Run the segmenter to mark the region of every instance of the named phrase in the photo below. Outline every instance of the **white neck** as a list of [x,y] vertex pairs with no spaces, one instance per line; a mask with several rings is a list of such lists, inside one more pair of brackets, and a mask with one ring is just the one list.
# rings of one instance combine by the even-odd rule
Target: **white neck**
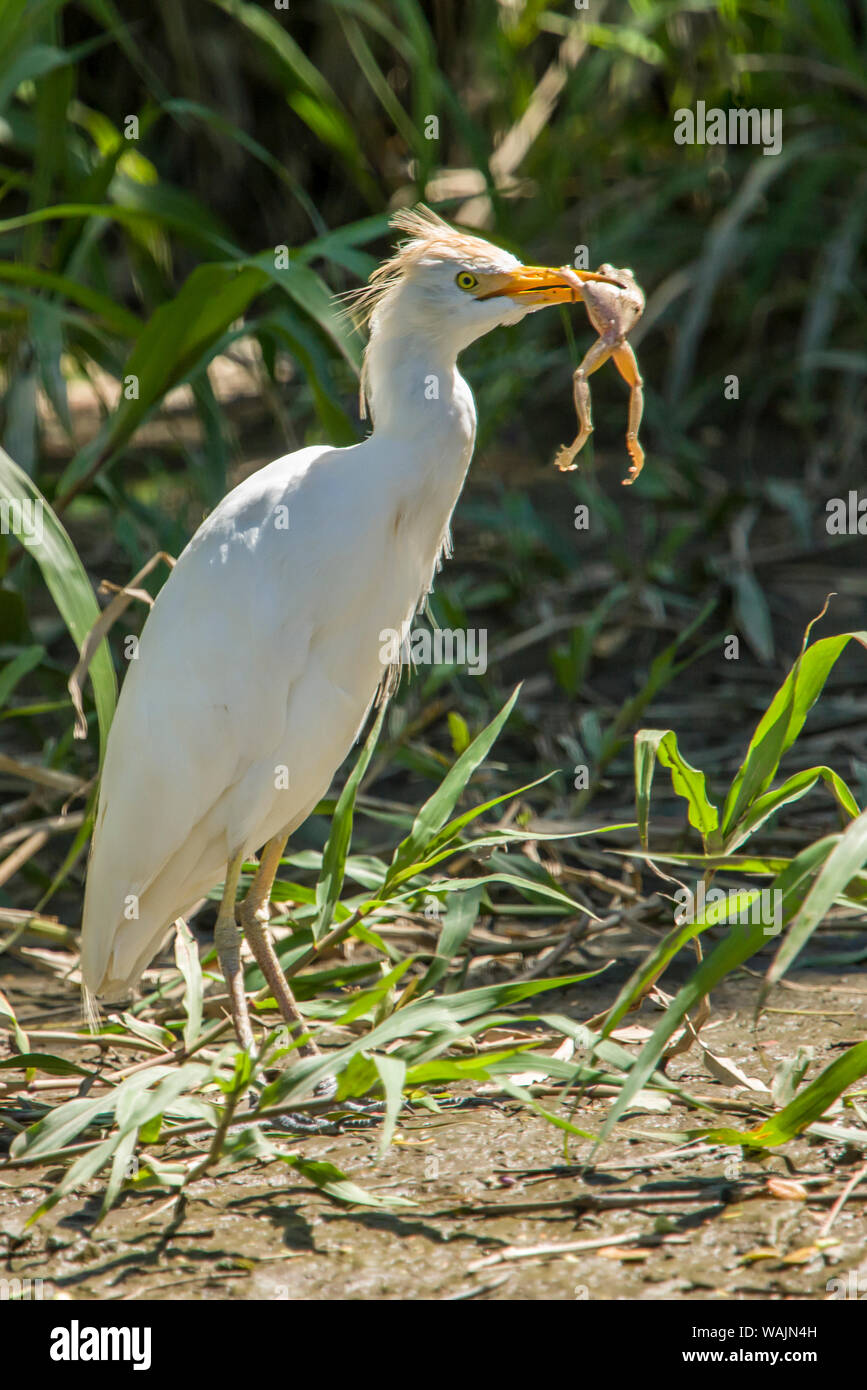
[[469,387],[458,371],[455,351],[448,345],[434,340],[422,343],[417,332],[409,332],[399,337],[374,334],[367,350],[362,381],[375,431],[379,435],[428,438],[429,432],[451,434],[456,430],[462,439],[455,439],[459,452],[474,440],[475,411]]
[[456,351],[416,332],[397,337],[374,333],[366,352],[363,382],[375,429],[368,440],[377,469],[383,472],[382,494],[399,500],[397,505],[404,518],[400,531],[403,543],[413,555],[414,590],[408,597],[414,613],[419,597],[429,590],[440,555],[450,553],[449,524],[467,473],[475,439],[476,416],[472,393],[457,369]]

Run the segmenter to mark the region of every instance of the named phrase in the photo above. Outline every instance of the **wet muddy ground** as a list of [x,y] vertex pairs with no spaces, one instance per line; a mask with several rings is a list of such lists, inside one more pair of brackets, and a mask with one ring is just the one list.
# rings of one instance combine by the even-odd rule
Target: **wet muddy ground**
[[[370,1193],[415,1204],[390,1210],[341,1206],[280,1163],[228,1163],[194,1184],[180,1214],[164,1189],[128,1193],[98,1226],[105,1174],[30,1226],[26,1223],[66,1170],[0,1166],[0,1296],[18,1278],[47,1298],[116,1300],[163,1299],[816,1299],[867,1294],[867,1180],[846,1193],[866,1162],[865,1145],[816,1132],[754,1156],[690,1141],[688,1131],[724,1121],[744,1129],[759,1124],[769,1098],[723,1071],[732,1062],[750,1079],[770,1083],[778,1065],[806,1046],[814,1050],[807,1081],[866,1033],[867,965],[851,959],[864,944],[863,929],[838,936],[824,926],[810,943],[810,954],[770,996],[756,1032],[751,1023],[768,952],[717,990],[701,1042],[726,1063],[712,1062],[697,1047],[671,1061],[667,1075],[692,1094],[724,1105],[716,1115],[667,1099],[664,1109],[633,1108],[588,1169],[591,1142],[575,1139],[491,1086],[457,1088],[436,1115],[416,1104],[402,1114],[392,1146],[380,1158],[377,1128],[304,1138],[273,1135],[283,1148],[335,1164]],[[510,786],[561,765],[583,714],[611,721],[663,637],[678,629],[629,606],[598,634],[590,689],[568,696],[556,682],[547,651],[621,578],[606,531],[574,543],[573,495],[541,463],[545,450],[520,439],[510,455],[499,448],[479,458],[455,522],[456,556],[474,584],[513,582],[516,562],[484,512],[506,516],[500,477],[535,501],[538,569],[524,556],[520,592],[507,615],[480,616],[501,639],[490,659],[507,689],[521,677],[525,776],[511,744]],[[834,589],[833,630],[862,627],[866,582],[855,553],[804,545],[783,513],[762,520],[761,574],[777,630],[779,670],[745,652],[736,667],[714,652],[657,696],[643,721],[688,732],[685,750],[710,773],[733,772],[810,619]],[[861,652],[833,674],[795,752],[798,767],[828,763],[858,785],[864,767]],[[623,925],[556,967],[559,974],[615,962],[603,976],[538,1000],[538,1008],[584,1022],[606,1008],[653,940]],[[77,988],[55,963],[8,952],[0,956],[0,983],[24,1028],[78,1028]],[[590,811],[595,825],[632,821],[631,750],[625,750]],[[810,801],[788,808],[773,834],[773,847],[789,854],[835,826]],[[580,1128],[598,1134],[613,1101],[609,1094],[567,1099],[536,1087],[538,1100]],[[683,812],[659,774],[654,792],[654,833],[682,849]],[[92,572],[126,582],[130,572],[94,524],[80,536]],[[513,980],[534,958],[504,955],[470,967],[467,986]],[[823,1125],[866,1131],[867,1102],[858,1086],[852,1099],[824,1117]],[[618,1039],[634,1054],[660,1013],[649,999]],[[73,881],[51,907],[74,925],[80,914],[80,883]],[[429,782],[375,788],[416,808]],[[696,964],[685,951],[660,981],[672,993]],[[51,1044],[45,1048],[93,1067],[98,1049]],[[614,483],[618,506],[635,506],[628,533],[640,548],[639,505]],[[144,1056],[128,1046],[102,1058],[115,1071]],[[76,1092],[40,1077],[41,1099],[67,1099]],[[572,815],[568,798],[535,804],[542,816]],[[558,535],[569,563],[562,575],[548,563]],[[28,910],[35,899],[29,880],[11,905]],[[617,478],[621,460],[599,458],[601,476]],[[275,455],[269,438],[243,472]],[[60,931],[73,970],[75,933]],[[552,1052],[563,1038],[551,1033],[538,1046]]]
[[[434,1115],[416,1105],[404,1113],[389,1151],[378,1157],[378,1128],[278,1141],[285,1147],[333,1163],[381,1199],[405,1198],[416,1205],[392,1210],[345,1207],[324,1196],[280,1163],[230,1163],[194,1184],[180,1214],[164,1190],[130,1194],[93,1230],[104,1184],[96,1180],[28,1228],[27,1220],[61,1175],[53,1168],[0,1170],[0,1278],[30,1280],[43,1298],[130,1300],[141,1298],[246,1299],[827,1299],[842,1290],[867,1289],[867,1182],[855,1188],[827,1230],[835,1199],[864,1162],[864,1151],[829,1137],[808,1136],[750,1159],[740,1151],[688,1144],[686,1131],[714,1122],[675,1099],[663,1112],[634,1109],[584,1173],[591,1145],[564,1134],[491,1086],[462,1089]],[[750,1031],[759,978],[742,970],[717,991],[703,1043],[754,1080],[769,1080],[779,1062],[806,1045],[815,1050],[809,1079],[863,1033],[867,973],[858,966],[848,970],[804,968],[771,995],[757,1032]],[[725,1083],[695,1048],[670,1062],[668,1075],[692,1095],[728,1103],[723,1121],[745,1128],[761,1120],[747,1090]],[[607,1095],[559,1106],[555,1094],[535,1088],[540,1100],[588,1131],[598,1132],[611,1102]],[[545,1006],[584,1019],[592,1012],[593,981],[545,999]],[[4,970],[2,985],[21,1009],[36,985],[19,970]],[[647,1001],[628,1027],[653,1027],[659,1012]],[[857,1127],[856,1112],[839,1106],[825,1122]]]

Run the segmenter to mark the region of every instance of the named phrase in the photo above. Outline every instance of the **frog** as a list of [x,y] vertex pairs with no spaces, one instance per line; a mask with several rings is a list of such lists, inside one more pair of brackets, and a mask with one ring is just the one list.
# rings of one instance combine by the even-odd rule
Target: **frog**
[[[570,277],[577,291],[575,297],[584,300],[590,321],[599,336],[589,349],[573,375],[573,394],[580,431],[571,444],[561,446],[554,461],[560,471],[572,471],[578,466],[573,460],[583,447],[593,428],[588,377],[611,358],[630,390],[630,395],[626,444],[631,463],[627,476],[621,480],[624,485],[631,485],[642,471],[645,455],[637,437],[643,411],[643,382],[634,350],[626,339],[641,317],[645,306],[645,297],[631,270],[618,268],[606,263],[599,267],[598,274],[606,278],[592,281]],[[571,275],[571,267],[563,267],[565,274]]]

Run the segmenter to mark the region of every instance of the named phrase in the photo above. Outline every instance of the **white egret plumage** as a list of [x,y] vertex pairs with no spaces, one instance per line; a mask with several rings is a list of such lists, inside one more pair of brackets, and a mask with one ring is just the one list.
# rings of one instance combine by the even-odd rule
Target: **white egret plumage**
[[237,1035],[245,1048],[253,1045],[241,967],[236,897],[243,860],[264,846],[249,893],[237,909],[240,925],[291,1029],[303,1022],[266,930],[270,893],[287,837],[308,817],[357,737],[383,678],[380,635],[384,629],[404,631],[432,584],[472,454],[476,421],[472,393],[456,367],[460,351],[497,326],[517,323],[529,310],[581,298],[580,281],[601,276],[526,266],[484,240],[458,232],[426,209],[393,218],[406,240],[358,298],[370,316],[362,382],[374,429],[362,443],[346,448],[310,446],[263,467],[230,492],[193,535],[153,606],[126,677],[108,740],[86,886],[82,938],[82,974],[86,989],[107,1000],[125,996],[158,950],[172,923],[221,880],[225,884],[214,934]]

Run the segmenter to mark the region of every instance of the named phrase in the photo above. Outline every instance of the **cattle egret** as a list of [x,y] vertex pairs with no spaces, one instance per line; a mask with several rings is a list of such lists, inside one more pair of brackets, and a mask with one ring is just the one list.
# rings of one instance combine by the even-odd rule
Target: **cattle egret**
[[[178,918],[221,880],[224,884],[214,936],[240,1046],[254,1048],[239,953],[242,931],[303,1054],[316,1053],[266,930],[271,889],[288,836],[309,816],[358,736],[377,693],[389,693],[380,653],[383,629],[404,633],[429,589],[442,558],[450,553],[449,525],[472,455],[476,423],[473,395],[456,367],[459,352],[495,327],[517,323],[530,310],[581,299],[581,281],[604,278],[589,272],[530,267],[485,240],[458,232],[425,208],[397,213],[392,223],[406,238],[357,298],[370,323],[361,384],[374,429],[362,443],[342,449],[316,444],[279,459],[242,481],[210,514],[185,548],[150,612],[124,683],[107,746],[87,879],[81,946],[84,991],[111,1002],[127,995]],[[263,846],[257,871],[236,916],[236,898],[243,862]]]

